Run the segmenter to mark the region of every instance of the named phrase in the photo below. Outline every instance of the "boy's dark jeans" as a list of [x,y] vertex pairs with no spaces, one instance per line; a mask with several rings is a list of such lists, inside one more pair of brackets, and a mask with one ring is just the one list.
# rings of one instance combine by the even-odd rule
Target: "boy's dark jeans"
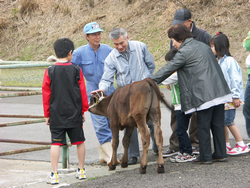
[[248,74],[248,78],[246,83],[245,92],[245,99],[244,101],[245,103],[243,107],[243,113],[245,117],[246,127],[247,132],[249,139],[250,137],[250,74]]
[[189,114],[185,115],[185,113],[180,110],[177,110],[176,113],[177,122],[177,126],[176,130],[178,138],[179,145],[179,149],[180,153],[187,153],[191,155],[192,155],[192,147],[189,136],[188,136],[187,132],[190,118],[191,118],[192,114]]

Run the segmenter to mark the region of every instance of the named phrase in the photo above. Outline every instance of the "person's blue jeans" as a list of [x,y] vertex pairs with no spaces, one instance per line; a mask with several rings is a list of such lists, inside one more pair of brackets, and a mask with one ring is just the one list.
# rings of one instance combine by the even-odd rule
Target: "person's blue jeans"
[[102,145],[107,142],[111,142],[112,138],[112,132],[110,128],[110,120],[107,118],[103,116],[98,115],[90,113],[91,118],[95,131],[97,138],[100,144],[101,145]]
[[180,110],[177,110],[176,113],[177,122],[177,126],[176,130],[178,138],[179,146],[179,151],[182,153],[187,153],[191,155],[192,155],[192,147],[190,139],[187,133],[189,122],[190,119],[192,114],[189,114],[185,115],[185,113]]
[[236,111],[235,109],[228,109],[230,110],[225,110],[224,115],[225,113],[224,126],[228,126],[235,125],[234,121],[235,117]]
[[246,83],[245,94],[243,109],[243,115],[245,116],[246,128],[249,139],[250,137],[250,74],[248,74],[248,78]]

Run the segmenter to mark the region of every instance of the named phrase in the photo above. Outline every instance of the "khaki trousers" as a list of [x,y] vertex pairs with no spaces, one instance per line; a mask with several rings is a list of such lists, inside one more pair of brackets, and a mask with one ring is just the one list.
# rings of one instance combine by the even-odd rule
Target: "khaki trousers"
[[[179,147],[178,138],[176,130],[177,124],[176,113],[173,109],[171,112],[171,124],[170,124],[172,131],[172,135],[170,136],[169,143],[169,149],[172,150],[179,151]],[[197,114],[195,113],[193,113],[191,117],[191,122],[190,120],[189,128],[188,133],[189,131],[189,137],[193,148],[194,147],[199,147],[198,131],[197,122]]]

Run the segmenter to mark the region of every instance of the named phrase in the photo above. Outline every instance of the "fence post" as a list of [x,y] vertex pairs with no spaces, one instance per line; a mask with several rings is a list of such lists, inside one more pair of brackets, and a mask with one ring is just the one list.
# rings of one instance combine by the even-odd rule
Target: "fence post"
[[69,138],[66,132],[66,144],[67,142],[66,146],[63,146],[62,149],[62,168],[64,168],[62,169],[69,168],[69,148],[68,144],[69,142]]

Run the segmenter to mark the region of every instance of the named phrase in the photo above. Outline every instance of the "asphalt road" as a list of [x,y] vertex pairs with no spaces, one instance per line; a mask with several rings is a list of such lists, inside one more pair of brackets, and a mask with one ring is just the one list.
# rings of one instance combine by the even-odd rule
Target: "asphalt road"
[[143,187],[147,188],[154,187],[160,188],[173,187],[180,187],[184,188],[193,187],[198,188],[203,187],[216,188],[214,187],[225,188],[250,188],[250,153],[235,157],[229,157],[229,162],[216,162],[210,165],[204,165],[194,164],[190,162],[186,163],[171,163],[169,159],[165,159],[165,174],[158,174],[156,170],[157,164],[155,163],[147,166],[147,174],[139,174],[138,167],[132,170],[126,171],[120,171],[114,174],[107,176],[102,177],[98,177],[90,181],[80,182],[74,183],[69,186],[73,188],[82,187],[87,188],[91,187],[96,188],[105,188],[109,187],[120,188],[132,188],[136,187],[140,188]]
[[[250,180],[249,169],[250,155],[248,154],[236,157],[230,158],[228,163],[218,163],[207,166],[189,164],[176,164],[172,163],[167,159],[165,159],[165,174],[157,174],[155,161],[157,157],[152,151],[149,151],[149,158],[150,164],[148,167],[146,175],[139,175],[139,164],[130,166],[128,169],[122,169],[118,166],[116,171],[112,172],[108,171],[107,167],[98,164],[98,152],[97,139],[91,122],[89,113],[87,111],[86,116],[87,121],[84,124],[84,129],[86,140],[86,157],[85,164],[89,170],[88,177],[93,180],[82,183],[74,184],[77,180],[68,180],[68,185],[72,187],[82,186],[85,187],[177,187],[218,187],[218,185],[228,185],[228,187],[250,187],[249,180]],[[44,180],[45,172],[47,171],[46,176],[50,171],[50,150],[37,151],[5,156],[0,156],[0,187],[7,187],[27,185],[31,182],[44,182],[41,184],[33,184],[29,187],[45,187]],[[37,96],[29,96],[5,98],[0,99],[0,114],[13,114],[36,115],[43,115],[42,99],[41,94]],[[48,126],[43,123],[30,124],[0,128],[0,138],[25,140],[44,141],[50,141],[50,134]],[[162,126],[164,142],[164,149],[167,149],[169,142],[169,138],[171,134],[170,123],[170,111],[163,106],[161,108],[162,114],[162,118],[161,122]],[[242,113],[242,108],[238,108],[235,121],[245,142],[250,142],[245,130],[245,122]],[[35,147],[40,145],[5,143],[1,142],[0,152],[9,151],[20,149]],[[71,167],[75,167],[77,163],[77,158],[76,147],[69,148],[70,154],[69,160]],[[0,123],[20,121],[30,119],[16,118],[0,118]],[[121,142],[123,135],[120,131],[120,142],[118,150],[118,156],[121,160],[123,150]],[[161,89],[167,99],[171,100],[170,93],[167,89]],[[30,166],[39,162],[39,166],[35,173]],[[232,145],[236,145],[231,134],[230,138]],[[29,178],[25,178],[25,173],[29,174]],[[139,139],[141,149],[141,140]],[[60,163],[62,157],[60,155]],[[39,175],[36,174],[39,170]],[[41,171],[44,174],[41,176]],[[0,93],[4,93],[2,90]],[[226,182],[232,182],[229,184]]]

